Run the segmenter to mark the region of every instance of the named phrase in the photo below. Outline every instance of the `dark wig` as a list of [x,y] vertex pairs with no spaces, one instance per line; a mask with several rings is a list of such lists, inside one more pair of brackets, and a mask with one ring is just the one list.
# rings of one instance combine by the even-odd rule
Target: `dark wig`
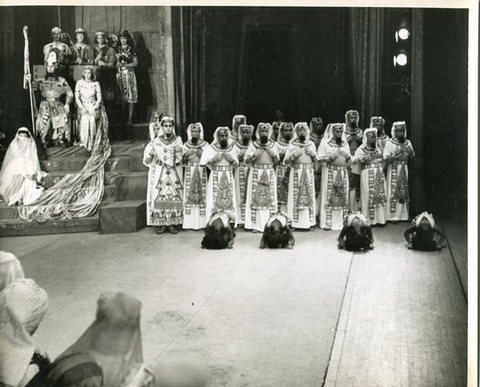
[[207,229],[204,237],[202,241],[202,247],[208,249],[215,249],[213,250],[226,249],[228,246],[228,237],[226,231],[227,230]]
[[361,233],[352,233],[345,241],[345,250],[350,251],[359,251],[368,249],[370,245],[370,241],[369,237],[365,234]]
[[280,247],[284,248],[288,245],[289,241],[289,235],[285,232],[272,232],[268,233],[268,232],[264,234],[264,240],[268,248],[276,248]]

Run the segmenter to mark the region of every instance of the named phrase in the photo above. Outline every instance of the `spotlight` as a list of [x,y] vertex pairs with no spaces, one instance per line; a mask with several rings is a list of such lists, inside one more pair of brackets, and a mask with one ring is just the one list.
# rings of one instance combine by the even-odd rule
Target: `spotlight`
[[400,50],[393,58],[394,66],[397,67],[397,65],[401,67],[406,66],[408,62],[408,57],[405,51],[404,50]]
[[395,39],[398,44],[399,39],[402,40],[406,40],[409,38],[410,34],[409,30],[405,27],[400,27],[400,28],[395,34]]

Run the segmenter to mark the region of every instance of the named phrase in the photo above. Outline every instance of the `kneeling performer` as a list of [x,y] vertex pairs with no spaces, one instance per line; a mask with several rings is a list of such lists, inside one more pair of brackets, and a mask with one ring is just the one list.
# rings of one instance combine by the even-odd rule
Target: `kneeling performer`
[[365,215],[360,212],[355,212],[348,214],[345,218],[343,228],[338,238],[338,248],[347,250],[348,251],[354,251],[369,250],[373,249],[373,245],[374,239],[372,234],[370,222]]
[[[432,214],[425,211],[415,217],[412,222],[412,226],[404,232],[404,236],[408,243],[408,248],[421,251],[430,251],[441,250],[443,241],[445,240],[445,235],[441,230],[437,228]],[[440,238],[437,242],[434,237],[435,232]]]
[[211,217],[207,223],[205,229],[205,235],[202,241],[202,248],[211,249],[232,249],[233,247],[235,235],[233,229],[235,218],[225,211],[216,211]]
[[260,244],[260,248],[282,248],[293,249],[295,241],[291,227],[291,221],[286,213],[280,211],[271,215],[266,224]]

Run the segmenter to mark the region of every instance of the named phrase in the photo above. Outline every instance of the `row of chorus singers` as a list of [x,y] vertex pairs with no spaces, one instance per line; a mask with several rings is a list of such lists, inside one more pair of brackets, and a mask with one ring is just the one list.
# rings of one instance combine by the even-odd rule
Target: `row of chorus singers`
[[[176,234],[179,225],[186,229],[203,229],[212,214],[221,210],[229,213],[236,225],[261,233],[271,214],[281,210],[290,216],[293,228],[313,230],[316,224],[326,230],[341,230],[347,212],[361,211],[373,225],[391,221],[408,220],[408,160],[415,155],[412,145],[406,137],[405,122],[394,122],[391,136],[380,147],[377,127],[371,127],[363,131],[357,127],[354,136],[349,133],[348,123],[329,124],[317,147],[310,137],[310,129],[307,123],[281,122],[277,138],[273,139],[273,126],[267,122],[258,124],[253,141],[254,126],[245,124],[235,125],[236,131],[232,131],[227,127],[217,127],[211,143],[205,142],[202,123],[190,124],[187,129],[187,141],[183,143],[181,137],[176,135],[174,120],[170,117],[162,117],[155,112],[150,125],[151,140],[144,150],[144,164],[149,168],[147,198],[147,225],[159,227],[158,233],[169,231]],[[358,137],[362,141],[358,144],[353,143]]]

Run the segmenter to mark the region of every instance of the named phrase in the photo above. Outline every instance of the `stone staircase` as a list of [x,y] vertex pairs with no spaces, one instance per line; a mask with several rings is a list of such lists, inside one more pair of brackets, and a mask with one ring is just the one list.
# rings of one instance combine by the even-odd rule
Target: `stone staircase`
[[[122,141],[116,140],[111,140],[112,153],[105,166],[105,186],[103,199],[97,212],[92,217],[70,220],[64,220],[41,222],[28,222],[19,218],[16,207],[7,206],[4,202],[0,202],[0,236],[17,236],[55,234],[98,231],[102,233],[131,232],[146,226],[146,220],[145,200],[146,198],[148,169],[142,163],[144,145],[148,140],[148,124],[134,125],[134,130],[129,133],[131,139]],[[49,173],[49,178],[45,180],[47,188],[53,185],[66,175],[78,173],[88,160],[89,155],[84,148],[74,146],[66,148],[59,147],[47,148],[47,152],[39,150],[39,157],[42,170]],[[5,152],[0,153],[2,161]]]

